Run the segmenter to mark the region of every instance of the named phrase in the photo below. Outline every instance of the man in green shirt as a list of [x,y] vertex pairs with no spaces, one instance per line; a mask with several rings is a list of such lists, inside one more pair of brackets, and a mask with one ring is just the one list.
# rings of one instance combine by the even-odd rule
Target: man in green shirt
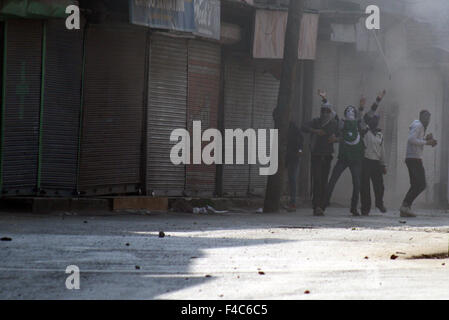
[[[352,176],[353,190],[351,201],[351,207],[350,212],[355,216],[360,216],[358,206],[360,195],[362,167],[362,162],[365,150],[364,142],[362,138],[363,126],[365,126],[362,120],[362,116],[365,104],[365,100],[363,97],[360,102],[360,106],[358,110],[353,106],[347,106],[344,112],[344,119],[339,120],[339,143],[340,141],[338,160],[334,168],[328,185],[327,200],[326,206],[328,206],[334,189],[342,173],[349,167]],[[374,113],[377,109],[379,104],[387,91],[383,91],[377,98],[376,103],[373,104],[369,113]],[[326,97],[324,94],[322,98],[327,101]]]

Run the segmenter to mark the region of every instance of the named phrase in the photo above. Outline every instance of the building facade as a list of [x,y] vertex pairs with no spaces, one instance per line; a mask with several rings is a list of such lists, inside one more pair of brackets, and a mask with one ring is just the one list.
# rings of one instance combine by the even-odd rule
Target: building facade
[[[176,142],[169,142],[172,130],[182,128],[192,133],[192,122],[200,119],[203,129],[268,129],[273,127],[272,113],[277,104],[288,1],[250,0],[194,1],[136,1],[95,0],[89,1],[54,1],[54,8],[63,8],[70,3],[79,4],[82,14],[81,30],[71,31],[65,28],[65,13],[60,10],[43,10],[37,14],[23,7],[3,7],[1,27],[2,41],[2,89],[0,180],[1,196],[96,196],[118,194],[142,194],[158,196],[215,196],[236,197],[263,196],[267,178],[259,175],[257,165],[172,165],[169,152]],[[320,101],[316,94],[317,89],[325,90],[340,116],[346,105],[357,105],[362,93],[372,101],[379,90],[388,89],[388,94],[380,109],[386,141],[389,172],[386,180],[387,200],[395,204],[408,188],[408,180],[404,159],[409,124],[418,117],[419,110],[425,108],[432,112],[433,120],[429,130],[440,140],[440,146],[425,153],[425,165],[428,170],[428,188],[420,204],[447,203],[448,158],[445,144],[447,133],[444,124],[447,117],[447,54],[434,48],[429,27],[404,13],[399,6],[389,6],[382,16],[382,30],[370,32],[363,30],[366,4],[361,1],[323,1],[307,1],[303,18],[293,119],[300,124],[319,114]],[[309,157],[306,145],[299,181],[299,195],[305,200],[310,198]],[[349,196],[344,188],[336,188],[335,201],[344,204]],[[350,175],[344,175],[339,183],[350,185]]]

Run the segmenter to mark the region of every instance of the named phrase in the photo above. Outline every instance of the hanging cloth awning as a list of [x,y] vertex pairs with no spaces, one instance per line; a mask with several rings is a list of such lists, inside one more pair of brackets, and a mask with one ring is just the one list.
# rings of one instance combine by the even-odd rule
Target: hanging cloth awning
[[70,5],[78,5],[78,1],[70,0],[4,0],[0,2],[0,14],[3,18],[7,17],[32,18],[36,19],[41,18],[65,18],[69,15],[66,14],[66,8]]

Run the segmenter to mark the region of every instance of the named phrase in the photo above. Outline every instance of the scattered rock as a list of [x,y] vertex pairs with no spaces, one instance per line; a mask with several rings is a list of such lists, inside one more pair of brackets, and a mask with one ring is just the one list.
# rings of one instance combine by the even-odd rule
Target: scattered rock
[[445,266],[447,264],[443,263],[442,262],[442,266]]
[[160,231],[159,234],[159,238],[164,238],[165,237],[165,233],[162,231]]
[[211,278],[213,276],[209,275],[205,275],[206,278]]
[[408,221],[399,221],[399,223],[404,224],[408,223],[406,222]]
[[126,243],[126,246],[130,246],[130,244],[128,243]]
[[135,268],[136,270],[140,270],[142,268],[140,266],[136,265]]
[[193,256],[191,257],[189,258],[191,259],[197,259],[199,257]]
[[259,271],[258,274],[260,275],[264,275],[266,274],[262,271]]
[[310,291],[309,290],[305,290],[304,293],[305,294],[310,294]]
[[86,224],[89,222],[87,221],[82,222],[85,224]]
[[6,237],[4,237],[0,239],[2,241],[12,241],[12,238]]
[[367,257],[366,255],[364,259],[369,259],[368,255]]
[[394,254],[393,255],[392,254],[390,258],[391,260],[395,260],[399,257],[398,256]]

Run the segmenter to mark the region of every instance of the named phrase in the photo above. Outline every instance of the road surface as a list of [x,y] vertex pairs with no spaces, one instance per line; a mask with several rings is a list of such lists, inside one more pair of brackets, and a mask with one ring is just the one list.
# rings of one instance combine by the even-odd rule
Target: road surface
[[[393,211],[383,215],[377,212],[369,217],[353,218],[346,209],[330,208],[325,217],[313,217],[310,210],[301,209],[294,213],[267,214],[245,211],[223,214],[199,214],[126,212],[87,216],[65,213],[42,216],[37,215],[0,213],[0,237],[10,241],[0,241],[0,299],[246,299],[449,299],[449,259],[410,259],[423,254],[447,254],[449,242],[449,213],[440,210],[420,212],[420,217],[413,219],[399,218],[398,213]],[[76,265],[80,271],[80,290],[66,289],[66,267]],[[166,236],[159,237],[162,230]]]

